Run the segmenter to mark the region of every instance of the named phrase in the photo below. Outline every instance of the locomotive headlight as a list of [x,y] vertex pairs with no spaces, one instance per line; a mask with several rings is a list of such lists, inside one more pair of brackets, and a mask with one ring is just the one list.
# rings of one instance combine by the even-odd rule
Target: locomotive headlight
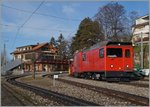
[[126,65],[126,67],[129,67],[129,65]]
[[114,65],[110,65],[111,69],[113,66]]

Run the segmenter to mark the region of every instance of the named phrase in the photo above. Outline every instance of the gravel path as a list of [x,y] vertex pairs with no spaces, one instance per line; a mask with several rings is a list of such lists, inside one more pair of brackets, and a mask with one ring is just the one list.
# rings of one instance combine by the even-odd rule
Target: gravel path
[[138,87],[125,85],[122,84],[112,83],[101,81],[88,80],[84,79],[75,78],[67,76],[68,77],[61,77],[61,78],[74,81],[83,83],[88,84],[95,86],[104,87],[105,88],[112,89],[120,91],[129,93],[141,96],[148,97],[149,97],[149,88]]
[[55,87],[53,84],[53,80],[49,78],[36,77],[36,79],[34,80],[30,77],[23,77],[25,78],[20,78],[16,80],[22,81],[31,85],[33,85],[43,88],[51,90],[57,92],[67,95],[72,96],[74,97],[83,99],[89,101],[102,105],[106,105],[106,106],[110,105],[117,106],[119,105],[124,106],[135,105],[130,103],[131,102],[126,102],[120,99],[112,98],[114,97],[109,97],[100,93],[95,92],[87,89],[86,88],[82,88],[67,84],[62,82],[56,81],[55,82]]

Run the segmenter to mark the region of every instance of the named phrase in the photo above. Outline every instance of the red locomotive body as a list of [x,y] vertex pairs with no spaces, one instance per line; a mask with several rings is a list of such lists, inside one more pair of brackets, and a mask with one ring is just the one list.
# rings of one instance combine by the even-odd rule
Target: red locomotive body
[[78,77],[83,77],[97,79],[97,78],[102,79],[103,77],[106,78],[113,78],[128,77],[132,74],[133,70],[133,50],[132,43],[118,42],[111,42],[105,41],[95,45],[90,48],[89,49],[78,52],[75,53],[73,62],[71,64],[71,69],[70,74],[75,76]]

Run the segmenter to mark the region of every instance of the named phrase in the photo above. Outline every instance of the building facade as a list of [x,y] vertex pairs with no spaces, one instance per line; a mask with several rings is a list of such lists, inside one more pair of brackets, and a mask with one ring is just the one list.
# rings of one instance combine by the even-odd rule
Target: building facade
[[49,72],[59,70],[66,70],[68,66],[68,62],[65,60],[60,60],[60,58],[57,53],[57,49],[52,45],[51,45],[48,43],[40,43],[42,44],[37,43],[36,45],[30,45],[19,47],[17,47],[15,51],[11,53],[13,56],[13,60],[20,59],[22,60],[23,64],[21,67],[21,69],[24,69],[26,71],[33,71],[33,70],[41,72],[39,71],[45,71]]
[[132,26],[132,30],[133,34],[132,41],[133,44],[137,42],[140,42],[142,37],[143,39],[143,41],[148,41],[149,39],[149,15],[145,15],[145,16],[139,18],[135,21],[135,25]]
[[[135,25],[132,26],[132,32],[133,34],[132,41],[134,48],[134,65],[140,66],[141,68],[145,69],[149,68],[149,15],[144,15],[146,16],[141,17],[136,20],[135,21]],[[143,44],[143,45],[141,44],[142,42]],[[141,50],[142,48],[142,52]]]

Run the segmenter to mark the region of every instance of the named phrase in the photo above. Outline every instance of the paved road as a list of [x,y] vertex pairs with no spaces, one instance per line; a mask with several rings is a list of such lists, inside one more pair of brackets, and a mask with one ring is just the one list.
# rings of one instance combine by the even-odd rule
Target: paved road
[[23,102],[22,104],[21,101],[10,92],[2,85],[1,88],[1,105],[4,106],[24,106]]

